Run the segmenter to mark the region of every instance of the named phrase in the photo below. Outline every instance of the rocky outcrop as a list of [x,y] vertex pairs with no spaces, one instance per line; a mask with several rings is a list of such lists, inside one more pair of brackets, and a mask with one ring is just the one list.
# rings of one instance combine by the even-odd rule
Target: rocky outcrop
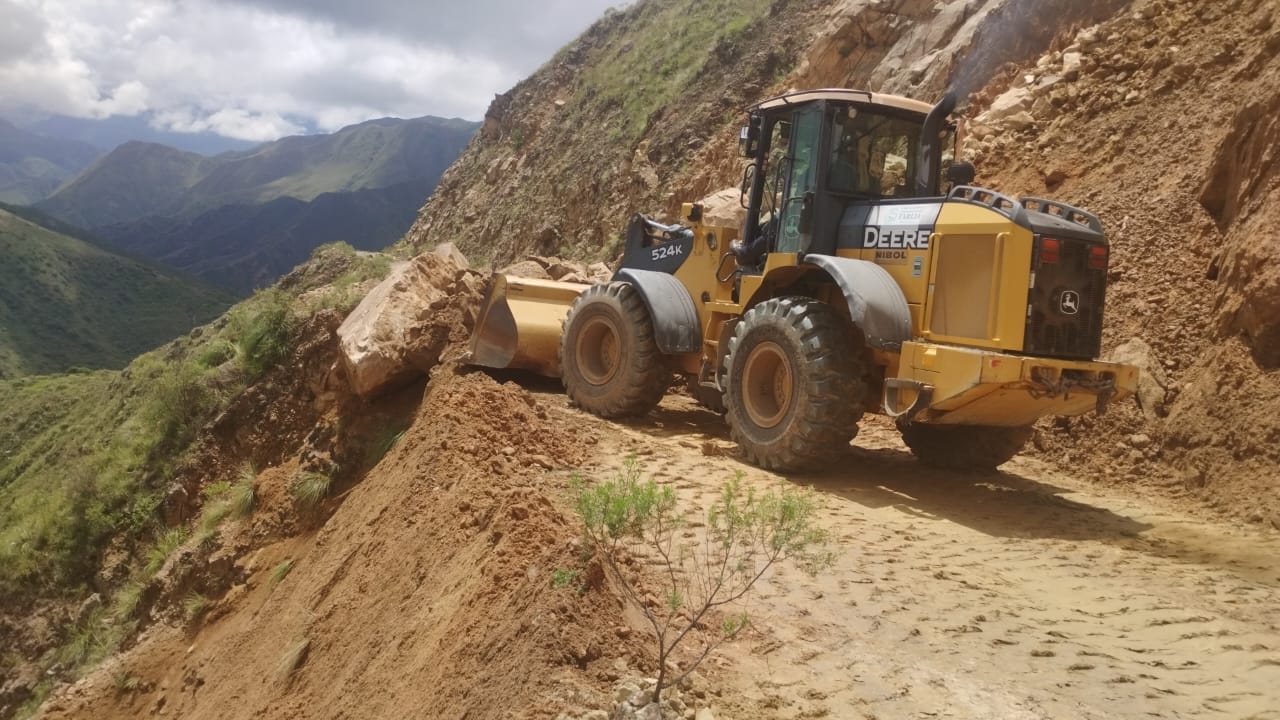
[[1280,151],[1280,93],[1269,98],[1250,103],[1237,114],[1230,133],[1221,141],[1216,158],[1201,193],[1201,203],[1213,216],[1226,237],[1222,248],[1210,267],[1210,274],[1220,282],[1215,304],[1217,329],[1221,337],[1240,336],[1250,348],[1258,363],[1266,369],[1280,368]]

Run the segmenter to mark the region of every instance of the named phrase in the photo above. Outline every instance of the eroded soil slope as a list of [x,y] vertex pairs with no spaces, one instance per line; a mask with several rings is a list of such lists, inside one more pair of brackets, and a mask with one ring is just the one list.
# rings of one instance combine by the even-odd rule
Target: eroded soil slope
[[[596,433],[555,418],[525,390],[475,372],[458,374],[447,368],[427,388],[412,425],[376,468],[322,511],[333,514],[317,528],[281,537],[279,525],[294,514],[287,494],[297,463],[275,467],[260,478],[260,507],[246,523],[224,528],[220,540],[226,552],[208,563],[238,581],[195,622],[170,617],[152,627],[134,646],[45,707],[44,717],[128,718],[160,714],[188,718],[398,717],[410,710],[414,717],[546,717],[563,703],[598,701],[586,670],[629,656],[630,648],[605,645],[620,621],[620,609],[610,592],[568,593],[552,589],[552,572],[580,563],[573,546],[577,531],[559,503],[567,477],[550,471],[582,464]],[[293,568],[280,580],[277,569],[290,560]],[[274,540],[243,552],[264,537]]]
[[1157,400],[1144,410],[1126,403],[1105,420],[1081,419],[1044,432],[1038,440],[1052,458],[1106,480],[1147,483],[1167,496],[1185,496],[1246,520],[1280,526],[1280,384],[1276,340],[1280,325],[1280,247],[1277,243],[1280,189],[1275,156],[1277,129],[1273,112],[1280,83],[1280,9],[1272,2],[1245,0],[1219,3],[1157,0],[1136,3],[1106,23],[1064,36],[1032,66],[1013,68],[974,100],[978,111],[992,103],[1027,116],[975,126],[979,181],[1013,194],[1050,195],[1087,207],[1102,217],[1113,248],[1104,347],[1113,348],[1136,337],[1153,348],[1147,374],[1160,382]]

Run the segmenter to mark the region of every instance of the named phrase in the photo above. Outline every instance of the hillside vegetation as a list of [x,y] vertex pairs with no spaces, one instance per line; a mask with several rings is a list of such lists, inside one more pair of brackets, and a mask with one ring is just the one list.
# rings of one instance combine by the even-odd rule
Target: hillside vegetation
[[[66,672],[107,655],[133,628],[142,587],[155,576],[166,557],[186,536],[166,528],[201,504],[198,487],[213,473],[229,484],[235,482],[244,466],[196,460],[193,444],[205,426],[233,406],[256,407],[259,401],[244,391],[277,369],[313,331],[327,336],[328,321],[348,311],[360,297],[361,283],[384,275],[391,261],[385,256],[361,256],[345,245],[320,248],[310,265],[291,275],[288,288],[262,292],[239,304],[212,323],[134,360],[122,371],[101,371],[0,380],[0,598],[0,646],[22,650],[21,654],[0,653],[0,675],[36,678],[20,689],[30,691],[53,663]],[[110,600],[109,613],[99,613],[84,634],[75,633],[73,606],[94,592]],[[275,423],[275,438],[240,456],[245,466],[270,459],[270,444],[289,435]],[[35,607],[49,622],[30,626],[22,620]],[[285,377],[278,380],[291,394],[304,379]],[[0,717],[15,698],[0,693]],[[285,413],[287,399],[270,410]]]
[[0,307],[0,378],[65,371],[72,367],[121,368],[134,357],[218,316],[232,302],[229,294],[142,262],[121,256],[89,242],[52,230],[0,207]]

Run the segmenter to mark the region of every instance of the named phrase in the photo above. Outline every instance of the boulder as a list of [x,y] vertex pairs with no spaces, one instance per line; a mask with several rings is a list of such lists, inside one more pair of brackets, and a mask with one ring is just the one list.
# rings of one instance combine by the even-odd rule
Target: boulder
[[979,123],[989,125],[1000,125],[1001,121],[1028,111],[1032,105],[1034,98],[1033,93],[1026,87],[1015,87],[1007,91],[992,101],[991,106],[976,119]]
[[459,249],[451,242],[445,242],[436,246],[432,252],[453,262],[456,267],[460,269],[468,269],[470,266],[468,261]]
[[703,223],[709,225],[740,229],[745,218],[746,210],[742,208],[739,188],[731,187],[715,192],[699,201],[703,207]]
[[525,278],[549,280],[552,278],[543,264],[533,259],[526,259],[507,266],[499,270],[499,274],[516,276]]
[[1112,362],[1130,364],[1138,367],[1140,371],[1137,395],[1137,402],[1148,418],[1154,419],[1157,415],[1157,409],[1165,404],[1169,381],[1161,363],[1156,359],[1154,351],[1146,342],[1139,338],[1133,338],[1114,349],[1108,358]]
[[366,399],[428,371],[437,363],[460,318],[459,313],[447,311],[478,302],[477,283],[467,282],[470,271],[461,270],[452,259],[429,251],[409,261],[395,264],[387,278],[370,292],[337,329],[341,358],[352,389]]

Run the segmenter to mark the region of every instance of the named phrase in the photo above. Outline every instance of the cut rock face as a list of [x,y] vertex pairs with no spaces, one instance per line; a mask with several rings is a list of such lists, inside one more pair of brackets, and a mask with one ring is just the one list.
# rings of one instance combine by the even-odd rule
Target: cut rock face
[[476,273],[459,266],[454,258],[462,256],[453,247],[443,252],[426,252],[407,262],[397,263],[384,281],[368,294],[337,330],[342,362],[353,390],[365,400],[428,372],[436,365],[458,331],[464,331],[480,300],[481,283]]

